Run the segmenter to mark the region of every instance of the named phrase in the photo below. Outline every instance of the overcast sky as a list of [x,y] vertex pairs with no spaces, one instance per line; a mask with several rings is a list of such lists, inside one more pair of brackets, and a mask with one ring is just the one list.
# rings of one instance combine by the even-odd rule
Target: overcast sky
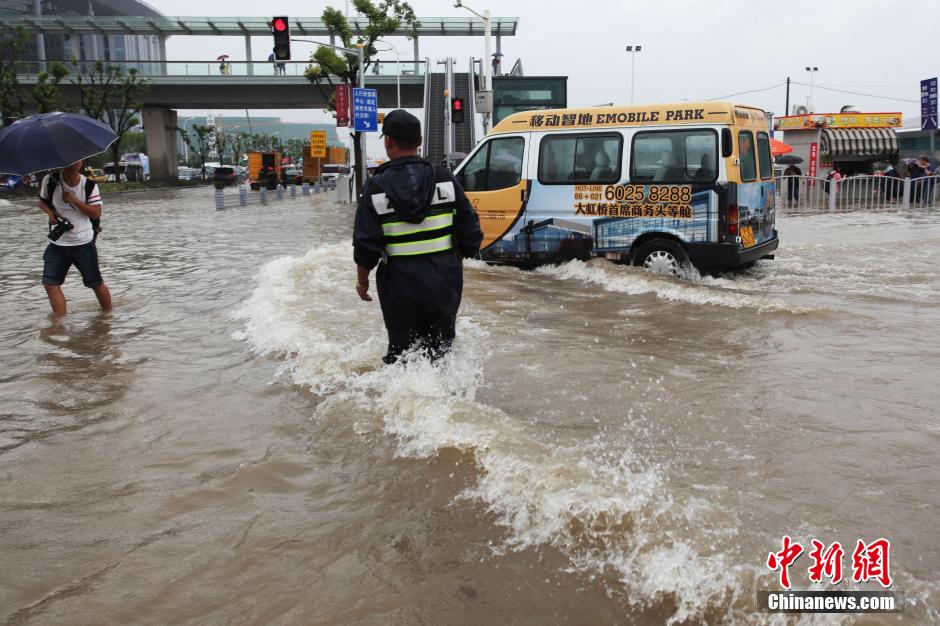
[[[940,74],[940,52],[935,45],[940,6],[936,0],[825,2],[802,0],[770,3],[751,0],[666,0],[650,1],[580,0],[574,3],[527,0],[467,0],[477,12],[489,7],[494,15],[520,18],[517,37],[503,37],[504,69],[521,57],[526,75],[568,75],[568,106],[591,106],[605,102],[630,103],[630,59],[624,48],[628,44],[644,46],[636,58],[635,99],[638,104],[717,98],[746,91],[774,88],[732,97],[782,115],[785,97],[785,78],[809,84],[808,64],[817,66],[813,96],[816,112],[830,112],[850,103],[862,111],[881,112],[901,111],[906,119],[919,115],[919,80]],[[266,3],[244,0],[215,1],[149,0],[154,7],[168,15],[259,15],[259,7],[269,8],[268,14],[317,17],[327,5],[345,9],[345,0],[331,2],[288,0]],[[235,60],[245,60],[243,38],[170,37],[166,48],[170,60],[204,59],[227,53]],[[435,60],[450,56],[458,59],[458,70],[466,71],[467,58],[483,54],[483,37],[421,38],[421,55]],[[468,11],[454,8],[451,0],[415,0],[411,3],[419,17],[470,16]],[[325,121],[320,111],[274,111],[288,121]],[[254,60],[266,59],[272,45],[269,37],[253,39]],[[805,104],[810,87],[796,84],[791,87],[790,104]],[[412,43],[403,38],[390,38],[405,58],[411,58]],[[295,60],[310,52],[297,42],[293,46]],[[821,87],[871,94],[877,97],[834,92]]]

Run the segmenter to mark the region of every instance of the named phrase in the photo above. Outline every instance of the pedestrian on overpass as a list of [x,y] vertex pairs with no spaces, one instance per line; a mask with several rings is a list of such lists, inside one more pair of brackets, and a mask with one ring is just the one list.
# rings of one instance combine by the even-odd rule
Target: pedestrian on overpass
[[411,347],[421,348],[432,360],[442,356],[450,347],[455,335],[456,318],[462,295],[464,258],[476,256],[483,237],[478,216],[459,184],[449,170],[419,157],[417,152],[422,142],[420,123],[415,116],[403,110],[396,110],[386,115],[382,128],[384,144],[389,160],[379,166],[374,175],[366,181],[356,214],[353,237],[354,259],[357,266],[356,292],[363,301],[370,301],[369,278],[371,270],[377,266],[377,289],[389,342],[385,363],[393,363]]

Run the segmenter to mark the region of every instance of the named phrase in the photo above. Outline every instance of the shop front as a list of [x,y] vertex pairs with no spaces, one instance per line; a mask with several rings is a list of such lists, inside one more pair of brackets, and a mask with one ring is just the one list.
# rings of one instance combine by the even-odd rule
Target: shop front
[[826,177],[832,169],[837,168],[842,175],[870,174],[889,163],[897,165],[899,153],[899,144],[895,129],[901,127],[901,113],[869,113],[847,112],[849,113],[813,114],[774,118],[774,130],[784,132],[783,141],[794,148],[792,154],[802,158],[804,163],[800,165],[803,176]]

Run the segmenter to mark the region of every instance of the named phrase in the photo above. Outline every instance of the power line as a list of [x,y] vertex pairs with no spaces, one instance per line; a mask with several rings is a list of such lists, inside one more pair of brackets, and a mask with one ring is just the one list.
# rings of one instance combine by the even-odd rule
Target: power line
[[767,88],[757,89],[739,92],[720,97],[707,99],[706,101],[722,100],[728,98],[736,96],[745,94],[762,92],[771,90],[786,85],[785,81]]
[[[811,85],[815,89],[821,89],[829,91],[854,95],[879,99],[890,100],[911,103],[918,103],[918,100],[906,99],[872,94],[838,89],[817,84]],[[809,84],[795,81],[791,81],[791,84],[810,86]]]

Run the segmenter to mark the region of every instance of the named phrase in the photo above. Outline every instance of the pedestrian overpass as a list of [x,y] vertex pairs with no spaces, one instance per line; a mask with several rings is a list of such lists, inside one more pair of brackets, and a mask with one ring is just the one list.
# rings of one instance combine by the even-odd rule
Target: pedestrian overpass
[[[327,106],[332,87],[324,80],[320,89],[303,76],[309,61],[282,61],[283,71],[275,71],[275,64],[267,61],[255,61],[252,57],[252,37],[271,37],[269,17],[82,16],[78,15],[0,15],[0,35],[23,29],[39,38],[52,34],[67,35],[74,39],[88,38],[94,42],[97,37],[109,35],[151,35],[159,39],[161,61],[125,61],[107,58],[78,59],[78,70],[86,73],[97,59],[128,69],[133,68],[148,79],[150,86],[144,97],[142,116],[151,162],[152,175],[156,180],[175,178],[177,168],[176,151],[177,109],[321,109]],[[415,55],[409,60],[377,60],[365,74],[365,86],[377,89],[379,108],[422,108],[429,104],[428,92],[435,73],[429,75],[428,60],[421,60],[419,43],[424,37],[484,36],[484,25],[481,19],[462,17],[418,18],[419,25],[413,32],[404,28],[388,36],[411,36]],[[223,66],[219,60],[166,61],[166,39],[172,36],[242,37],[245,45],[245,60],[228,59]],[[320,18],[291,17],[290,24],[293,36],[326,38],[331,45],[338,42]],[[518,17],[491,17],[491,31],[496,43],[496,53],[501,55],[502,36],[516,36]],[[29,90],[36,85],[38,72],[55,59],[41,58],[23,64],[19,82]],[[67,81],[59,85],[64,103],[78,104],[79,89]],[[369,23],[365,18],[351,16],[349,22],[354,35],[364,35]],[[443,136],[444,129],[425,128],[429,137]],[[433,98],[430,104],[442,106],[441,98]],[[442,116],[434,116],[431,121],[443,123]],[[98,50],[93,43],[85,49]],[[73,62],[59,59],[71,67]]]

